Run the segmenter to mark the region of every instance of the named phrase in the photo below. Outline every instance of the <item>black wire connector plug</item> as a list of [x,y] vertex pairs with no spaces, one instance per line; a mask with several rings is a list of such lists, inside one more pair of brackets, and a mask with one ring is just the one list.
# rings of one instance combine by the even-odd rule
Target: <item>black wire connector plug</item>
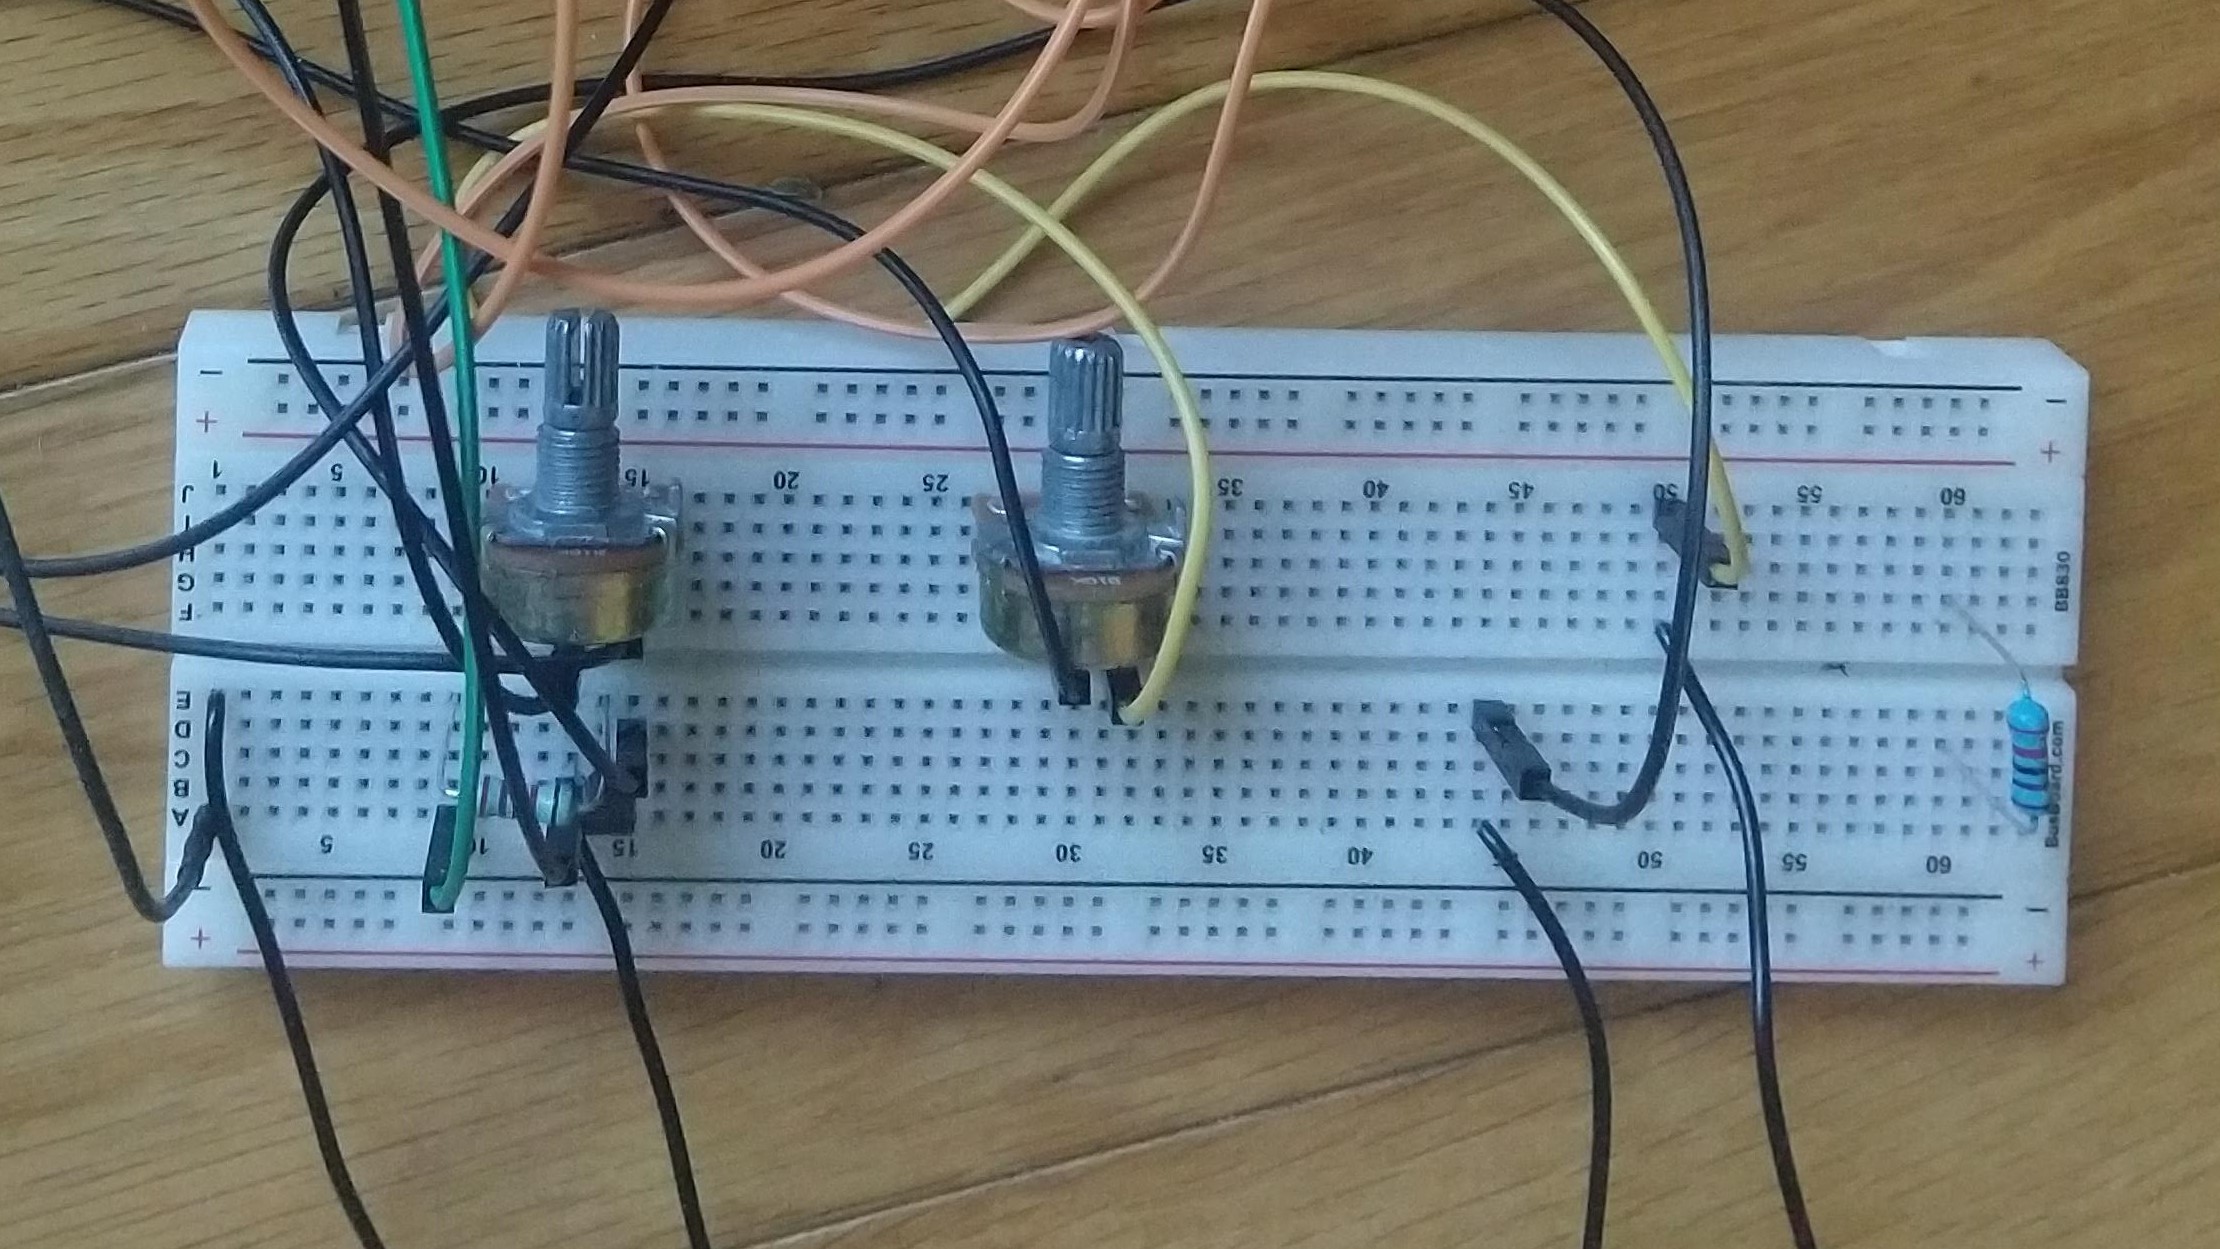
[[[549,862],[558,868],[548,885],[564,888],[577,883],[582,840],[587,837],[629,838],[637,833],[639,794],[622,789],[597,773],[582,777],[564,777],[535,786],[532,790],[547,841]],[[448,802],[437,807],[428,843],[421,904],[426,914],[452,913],[453,905],[437,906],[433,892],[445,876],[455,829],[456,805]],[[646,792],[649,764],[646,721],[635,717],[618,720],[609,748],[616,763],[639,783],[639,792]]]
[[1509,703],[1493,700],[1476,700],[1473,707],[1472,726],[1475,739],[1508,784],[1519,801],[1548,801],[1557,791],[1553,783],[1551,767],[1517,724],[1515,711]]
[[[1119,714],[1119,709],[1131,703],[1138,695],[1143,683],[1139,670],[1132,667],[1120,667],[1107,670],[1104,675],[1108,695],[1107,704],[1109,721],[1115,727],[1129,727]],[[1080,675],[1083,679],[1086,674],[1082,671]]]
[[1694,552],[1684,549],[1691,527],[1688,523],[1688,503],[1661,485],[1653,494],[1652,524],[1657,536],[1682,560],[1698,559],[1701,569],[1700,580],[1707,589],[1731,588],[1728,583],[1718,580],[1712,570],[1730,562],[1731,556],[1724,537],[1708,527],[1702,528],[1702,551]]

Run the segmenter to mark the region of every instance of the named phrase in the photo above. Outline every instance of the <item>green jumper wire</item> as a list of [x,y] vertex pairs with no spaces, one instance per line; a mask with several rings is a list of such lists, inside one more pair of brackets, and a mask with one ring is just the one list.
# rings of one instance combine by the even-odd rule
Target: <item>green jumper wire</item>
[[[470,288],[461,243],[443,229],[440,235],[440,250],[452,341],[458,464],[468,533],[452,535],[455,544],[479,542],[480,501],[477,490],[480,468],[478,406]],[[475,647],[462,646],[461,742],[457,804],[448,865],[443,879],[429,891],[434,909],[452,909],[463,887],[475,845],[483,744],[483,702]],[[412,84],[414,101],[432,194],[445,205],[455,204],[454,188],[424,20],[418,0],[395,0]],[[474,636],[479,626],[466,596],[464,606],[465,637]],[[437,386],[437,376],[419,379],[421,385]]]

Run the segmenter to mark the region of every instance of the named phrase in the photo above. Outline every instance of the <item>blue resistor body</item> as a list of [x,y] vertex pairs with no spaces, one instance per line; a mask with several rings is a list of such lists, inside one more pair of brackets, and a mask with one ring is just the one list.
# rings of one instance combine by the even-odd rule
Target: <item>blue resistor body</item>
[[2049,755],[2050,716],[2045,707],[2033,697],[2031,691],[2024,690],[2006,709],[2011,755],[2010,800],[2015,808],[2031,814],[2047,814],[2052,806]]

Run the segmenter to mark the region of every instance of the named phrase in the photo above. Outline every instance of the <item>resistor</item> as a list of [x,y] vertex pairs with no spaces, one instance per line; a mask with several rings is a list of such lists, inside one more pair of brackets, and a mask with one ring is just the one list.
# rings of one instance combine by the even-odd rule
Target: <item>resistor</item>
[[2048,814],[2052,805],[2049,748],[2050,714],[2024,684],[2020,693],[2007,707],[2005,717],[2009,735],[2011,754],[2010,798],[2012,805],[2021,811],[2034,815]]
[[1942,600],[1962,619],[1966,627],[2019,675],[2021,693],[2007,706],[2005,715],[2011,754],[2009,797],[2012,807],[2022,815],[2045,816],[2052,810],[2052,792],[2049,762],[2049,731],[2052,723],[2047,709],[2033,695],[2025,668],[1996,635],[1955,598]]

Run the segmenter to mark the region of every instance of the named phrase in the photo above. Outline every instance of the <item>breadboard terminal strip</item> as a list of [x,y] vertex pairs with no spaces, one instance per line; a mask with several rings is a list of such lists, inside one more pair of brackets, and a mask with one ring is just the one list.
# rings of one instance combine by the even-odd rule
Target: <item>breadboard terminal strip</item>
[[[676,604],[638,662],[587,674],[588,715],[647,722],[651,784],[636,833],[606,855],[644,959],[690,968],[1448,976],[1557,976],[1545,938],[1473,832],[1488,817],[1513,840],[1597,975],[1739,979],[1748,967],[1732,798],[1692,722],[1681,733],[1655,804],[1626,828],[1596,828],[1516,798],[1472,734],[1476,706],[1505,703],[1566,790],[1610,796],[1638,761],[1655,693],[1655,623],[1669,608],[1674,558],[1651,522],[1685,458],[1686,417],[1637,337],[1333,331],[1176,330],[1211,430],[1219,517],[1191,656],[1161,717],[1134,729],[1044,698],[1035,671],[998,653],[980,632],[967,501],[990,477],[961,389],[926,348],[817,324],[630,319],[619,395],[629,470],[685,492]],[[2080,580],[2086,375],[2037,341],[1721,338],[1718,424],[1755,546],[1744,584],[1705,592],[1694,650],[1763,802],[1780,974],[1818,980],[2054,984],[2062,977]],[[171,807],[198,802],[200,698],[227,690],[234,816],[291,959],[340,966],[570,967],[608,957],[585,900],[543,887],[491,796],[470,886],[450,916],[418,907],[425,836],[459,769],[454,682],[438,674],[300,673],[184,658],[173,669]],[[403,647],[435,644],[377,491],[336,456],[242,526],[177,559],[171,628],[204,636]],[[180,347],[176,504],[181,524],[263,476],[323,424],[259,315],[199,313]],[[530,474],[540,323],[518,317],[483,338],[479,366],[487,474]],[[1179,443],[1159,379],[1136,369],[1126,393],[1132,488],[1184,499]],[[219,886],[197,896],[164,936],[171,963],[235,965],[255,960],[238,903]],[[1015,448],[1039,448],[1044,353],[982,346]],[[2049,719],[2050,810],[2015,808],[2012,705],[2024,673]],[[347,331],[329,317],[307,328],[343,398],[363,380]],[[572,767],[559,732],[524,724],[524,763],[542,777]],[[395,391],[403,440],[422,450],[421,404]]]

